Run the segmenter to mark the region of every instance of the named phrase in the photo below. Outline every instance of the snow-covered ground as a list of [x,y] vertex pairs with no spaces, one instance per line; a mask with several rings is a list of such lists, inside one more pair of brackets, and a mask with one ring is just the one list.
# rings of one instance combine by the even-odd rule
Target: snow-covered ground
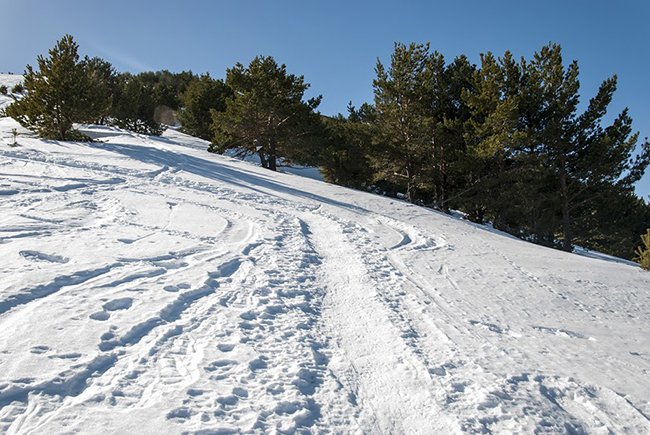
[[[0,121],[0,434],[107,434],[373,433],[390,434],[524,433],[551,434],[650,434],[650,274],[632,265],[571,254],[532,245],[467,222],[397,200],[351,190],[294,175],[273,173],[243,162],[205,152],[206,143],[169,129],[160,139],[106,127],[89,127],[83,131],[97,139],[95,143],[64,143],[37,139],[8,117]],[[18,147],[9,147],[12,127],[19,129]]]
[[[0,94],[0,109],[6,108],[9,105],[14,101],[12,97],[15,94],[12,94],[12,89],[15,85],[24,83],[23,77],[22,75],[4,74],[0,74],[0,85],[5,85],[7,88],[7,95]],[[20,97],[20,94],[16,94],[15,96]]]

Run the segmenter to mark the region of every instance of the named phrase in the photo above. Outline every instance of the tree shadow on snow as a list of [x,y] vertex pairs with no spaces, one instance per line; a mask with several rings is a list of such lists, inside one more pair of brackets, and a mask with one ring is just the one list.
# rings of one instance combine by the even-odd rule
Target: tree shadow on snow
[[[181,170],[204,178],[226,183],[265,194],[272,194],[276,192],[290,195],[348,209],[355,212],[364,214],[369,213],[366,209],[300,190],[278,181],[274,177],[241,170],[213,161],[154,147],[128,144],[102,143],[87,143],[91,147],[123,155],[137,161],[162,167]],[[175,142],[168,140],[163,140],[162,142],[180,146]],[[155,138],[156,142],[161,138]]]

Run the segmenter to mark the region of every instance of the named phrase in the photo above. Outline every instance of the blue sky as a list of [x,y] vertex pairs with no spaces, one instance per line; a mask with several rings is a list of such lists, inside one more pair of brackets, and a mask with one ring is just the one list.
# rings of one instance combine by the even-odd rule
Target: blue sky
[[[464,53],[474,62],[478,62],[479,53],[489,51],[501,56],[508,49],[517,57],[531,58],[534,52],[550,42],[561,43],[566,63],[574,59],[579,62],[582,100],[586,102],[595,94],[601,82],[614,74],[618,75],[618,88],[608,114],[609,120],[627,106],[642,139],[650,134],[650,37],[647,29],[650,12],[650,1],[550,0],[543,2],[500,0],[468,0],[461,2],[403,0],[399,2],[339,0],[321,1],[241,1],[161,1],[0,0],[3,20],[0,30],[0,72],[22,73],[26,64],[35,64],[37,55],[46,53],[62,35],[70,32],[80,45],[81,54],[101,57],[111,62],[120,71],[158,70],[208,72],[215,77],[224,78],[226,69],[238,62],[246,64],[259,54],[270,55],[287,66],[289,72],[304,76],[311,85],[309,96],[323,94],[320,112],[330,115],[345,111],[349,100],[356,105],[372,101],[372,81],[377,57],[388,63],[394,42],[428,42],[449,60]],[[637,192],[647,198],[650,194],[650,173],[637,186]]]

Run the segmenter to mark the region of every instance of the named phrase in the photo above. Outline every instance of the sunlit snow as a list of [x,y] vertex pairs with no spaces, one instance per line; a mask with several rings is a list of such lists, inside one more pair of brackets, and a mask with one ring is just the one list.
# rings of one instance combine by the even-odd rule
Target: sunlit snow
[[[650,273],[612,258],[590,258],[536,246],[471,223],[398,200],[339,187],[296,175],[272,173],[245,162],[207,153],[207,143],[169,129],[160,139],[93,125],[82,130],[97,140],[92,143],[68,143],[40,140],[7,117],[0,122],[0,434],[127,434],[333,433],[430,434],[487,433],[650,434]],[[19,128],[18,147],[12,147],[12,128]]]

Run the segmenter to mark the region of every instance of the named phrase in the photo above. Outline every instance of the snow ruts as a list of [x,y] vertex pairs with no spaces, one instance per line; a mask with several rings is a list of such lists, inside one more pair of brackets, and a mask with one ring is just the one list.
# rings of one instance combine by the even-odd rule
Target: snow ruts
[[[181,144],[190,139],[172,132],[170,138],[147,138],[113,129],[97,128],[107,143],[71,144],[73,150],[45,147],[33,138],[22,148],[2,150],[3,199],[0,232],[2,252],[9,260],[0,271],[5,284],[0,290],[0,432],[11,434],[66,433],[216,434],[241,433],[649,433],[648,404],[628,393],[647,366],[644,344],[613,356],[605,332],[611,323],[617,341],[647,317],[647,299],[632,274],[624,275],[636,293],[592,274],[570,282],[571,273],[548,271],[524,257],[542,258],[549,253],[410,206],[328,185],[304,190],[297,178],[271,174],[207,155]],[[601,369],[625,375],[626,379],[608,379]],[[623,386],[620,393],[604,384]]]

